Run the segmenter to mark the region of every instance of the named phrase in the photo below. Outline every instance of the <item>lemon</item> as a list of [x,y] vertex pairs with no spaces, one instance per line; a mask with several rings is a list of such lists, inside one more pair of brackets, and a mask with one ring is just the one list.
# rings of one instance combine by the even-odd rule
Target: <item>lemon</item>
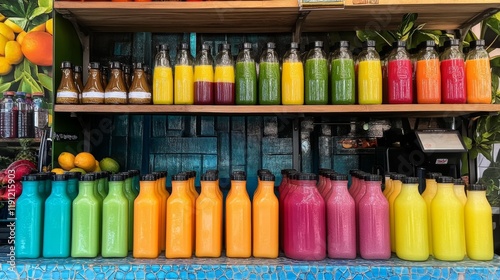
[[57,174],[64,174],[65,171],[63,169],[59,168],[55,168],[50,171],[53,172]]
[[4,24],[8,26],[14,33],[19,33],[23,31],[23,29],[21,27],[10,20],[8,19],[7,18],[4,22]]
[[53,20],[52,18],[48,20],[47,20],[45,24],[45,26],[46,32],[51,33],[49,34],[53,35]]
[[10,41],[6,43],[5,48],[5,58],[7,62],[13,65],[19,64],[23,59],[24,58],[23,54],[21,50],[21,45],[16,41]]
[[95,168],[96,161],[93,155],[87,152],[82,152],[78,154],[77,154],[74,160],[74,165],[77,167],[81,168],[87,172],[92,172]]
[[0,22],[4,21],[6,18],[3,14],[0,13]]
[[102,170],[103,171],[108,171],[114,173],[115,173],[119,172],[120,166],[114,159],[108,157],[103,159],[100,162],[100,167]]
[[72,168],[72,169],[68,171],[70,172],[79,172],[83,175],[86,174],[86,171],[81,168]]
[[19,44],[22,44],[23,40],[27,33],[24,31],[21,32],[17,35],[16,40]]
[[75,157],[74,155],[68,152],[63,152],[59,155],[58,160],[58,162],[62,169],[67,170],[69,170],[75,167],[74,163]]
[[0,55],[3,56],[5,55],[5,46],[8,41],[9,43],[9,41],[4,35],[0,34]]
[[14,40],[15,38],[15,36],[13,30],[8,26],[4,23],[1,23],[0,21],[0,34],[1,34],[5,37],[10,41]]
[[95,160],[95,170],[94,168],[93,172],[98,172],[102,171],[99,164],[99,161]]
[[12,71],[12,67],[13,68],[11,64],[9,64],[5,57],[1,56],[0,57],[0,76],[9,74]]

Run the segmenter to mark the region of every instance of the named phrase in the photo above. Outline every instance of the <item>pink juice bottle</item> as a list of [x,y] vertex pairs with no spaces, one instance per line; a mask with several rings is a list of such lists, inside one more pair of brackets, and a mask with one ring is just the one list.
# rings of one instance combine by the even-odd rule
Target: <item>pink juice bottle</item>
[[412,64],[409,53],[406,50],[406,41],[395,41],[393,51],[389,54],[387,70],[388,74],[388,104],[409,104],[413,103],[412,69]]
[[284,216],[285,214],[284,250],[286,257],[297,260],[323,260],[326,256],[326,229],[325,204],[323,199],[317,190],[316,185],[317,174],[305,173],[298,173],[297,186],[285,197]]
[[320,193],[322,193],[325,186],[326,181],[325,178],[325,172],[327,169],[320,168],[318,174],[318,179],[317,188]]
[[351,183],[349,187],[349,193],[350,193],[352,197],[354,197],[353,193],[356,191],[358,184],[358,179],[356,175],[357,172],[359,172],[359,170],[350,170],[349,173],[351,176]]
[[318,190],[323,198],[325,199],[325,202],[327,196],[330,192],[332,188],[331,180],[330,179],[330,175],[335,174],[337,174],[336,173],[332,171],[328,171],[323,174],[324,180],[324,186],[322,190]]
[[327,234],[327,249],[329,258],[352,259],[356,258],[356,230],[355,207],[355,201],[350,195],[347,189],[347,175],[339,174],[330,174],[330,177],[332,188],[326,200]]
[[285,171],[287,175],[283,174],[284,178],[286,177],[286,183],[279,192],[279,232],[280,236],[279,240],[281,249],[284,250],[284,246],[285,236],[284,234],[285,230],[285,222],[286,218],[284,214],[284,208],[285,202],[284,204],[285,199],[289,192],[293,189],[296,184],[297,176],[296,178],[297,173],[294,169],[289,171]]

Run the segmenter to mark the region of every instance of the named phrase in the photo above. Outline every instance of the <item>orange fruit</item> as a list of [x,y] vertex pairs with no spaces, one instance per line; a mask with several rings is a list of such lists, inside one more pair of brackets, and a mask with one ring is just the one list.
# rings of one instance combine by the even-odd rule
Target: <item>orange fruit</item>
[[78,154],[77,154],[74,160],[74,165],[77,167],[81,168],[87,172],[93,172],[96,167],[96,161],[93,155],[87,152],[82,152]]
[[16,40],[19,44],[22,44],[24,38],[27,33],[24,31],[21,32],[17,35]]
[[10,41],[6,43],[5,48],[5,58],[7,62],[13,65],[19,64],[23,59],[24,57],[21,50],[21,45],[16,41]]
[[74,163],[75,157],[74,155],[68,152],[63,152],[59,155],[58,160],[58,162],[60,167],[65,170],[69,170],[75,167]]
[[31,62],[37,65],[42,66],[51,66],[53,61],[53,36],[48,33],[40,31],[34,31],[32,32],[28,32],[24,37],[21,45],[24,56]]

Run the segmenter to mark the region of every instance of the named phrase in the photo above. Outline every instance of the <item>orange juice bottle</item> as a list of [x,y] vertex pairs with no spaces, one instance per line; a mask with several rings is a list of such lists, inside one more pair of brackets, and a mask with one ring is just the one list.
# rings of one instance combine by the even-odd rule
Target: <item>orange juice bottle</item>
[[226,200],[226,253],[227,257],[235,257],[246,258],[250,257],[252,252],[251,241],[251,203],[246,188],[246,173],[239,171],[241,172],[233,172],[231,176],[231,189]]
[[167,201],[166,224],[166,245],[165,254],[166,258],[191,258],[193,251],[193,238],[194,230],[193,226],[194,214],[193,200],[189,193],[189,182],[188,174],[184,173],[180,173],[172,176],[172,192]]
[[160,209],[161,205],[157,190],[156,176],[152,174],[148,174],[141,177],[140,186],[140,191],[138,196],[134,202],[134,213],[133,236],[134,240],[133,245],[133,256],[136,258],[157,258],[159,254],[159,223]]
[[439,56],[435,49],[436,44],[432,39],[423,43],[422,48],[418,56],[416,70],[417,104],[437,104],[441,103],[441,77]]
[[218,186],[217,182],[218,178],[215,173],[205,173],[201,178],[201,193],[196,202],[196,232],[195,253],[196,257],[220,257],[222,248],[222,210],[223,206],[222,199],[217,192]]
[[261,173],[259,180],[260,180],[260,191],[254,195],[252,205],[253,237],[253,256],[263,258],[277,258],[279,250],[279,202],[274,192],[274,186],[275,176],[270,173]]
[[163,172],[153,172],[157,179],[156,182],[157,191],[159,198],[160,203],[159,224],[159,241],[160,251],[165,250],[165,245],[166,211],[166,204],[169,194],[167,191],[163,182],[164,180],[164,176]]
[[395,215],[394,202],[396,198],[400,193],[402,186],[402,180],[407,176],[400,174],[395,174],[391,177],[393,178],[392,185],[393,190],[390,194],[388,198],[390,213],[390,230],[391,250],[392,252],[396,252],[395,224]]
[[485,40],[479,40],[471,42],[470,46],[472,50],[467,55],[465,68],[466,76],[467,98],[467,103],[471,104],[474,103],[482,103],[489,104],[492,100],[491,84],[490,65],[490,59],[488,53],[484,48],[485,44]]
[[289,51],[285,55],[283,59],[282,72],[282,105],[304,105],[304,69],[302,61],[300,58],[300,54],[298,50],[299,44],[295,42],[292,42]]
[[454,179],[454,184],[453,189],[454,187],[454,192],[459,201],[461,202],[463,206],[465,206],[467,201],[467,197],[465,193],[465,188],[464,181],[460,178],[456,179]]
[[169,59],[169,49],[167,44],[160,44],[158,47],[158,52],[155,58],[155,66],[153,72],[153,104],[173,104],[173,75],[172,70]]
[[182,43],[177,55],[176,60],[175,70],[174,77],[174,104],[189,105],[194,103],[194,60],[189,51],[189,45],[186,43]]
[[189,179],[189,188],[191,193],[194,197],[196,199],[200,196],[196,190],[195,184],[196,178],[196,171],[188,171]]
[[426,203],[427,207],[428,225],[428,229],[429,251],[430,255],[433,255],[432,238],[432,233],[431,210],[431,203],[436,194],[437,190],[437,184],[436,179],[441,176],[441,173],[430,172],[426,174],[426,186],[424,192],[422,193],[422,197]]

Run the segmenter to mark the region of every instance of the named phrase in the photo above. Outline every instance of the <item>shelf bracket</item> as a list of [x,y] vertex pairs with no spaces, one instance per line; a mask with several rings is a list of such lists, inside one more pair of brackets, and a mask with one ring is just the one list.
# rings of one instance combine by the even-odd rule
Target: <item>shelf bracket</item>
[[300,12],[299,12],[295,25],[295,29],[292,36],[293,36],[292,39],[293,42],[300,42],[300,39],[302,30],[302,26],[307,16],[310,12],[308,11],[302,11]]

